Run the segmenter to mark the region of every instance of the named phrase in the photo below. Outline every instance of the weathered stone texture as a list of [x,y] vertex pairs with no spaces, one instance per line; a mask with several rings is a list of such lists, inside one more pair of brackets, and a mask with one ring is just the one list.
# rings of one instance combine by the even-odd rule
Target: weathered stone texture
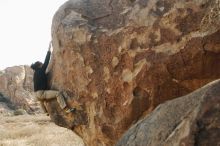
[[0,72],[0,93],[2,94],[9,99],[11,103],[17,108],[21,108],[25,110],[30,113],[35,111],[39,110],[39,105],[36,101],[33,94],[33,72],[31,68],[27,66],[15,66],[13,67],[9,67],[4,70]]
[[217,80],[188,95],[166,102],[160,105],[151,113],[142,120],[141,120],[130,128],[119,141],[115,146],[179,146],[183,145],[190,146],[216,146],[220,144],[220,136],[219,138],[220,130],[220,80]]
[[144,115],[150,112],[159,104],[171,99],[184,95],[197,89],[209,82],[214,80],[220,76],[220,65],[219,61],[220,57],[219,49],[220,35],[219,25],[220,19],[218,14],[219,6],[219,0],[196,0],[188,1],[170,0],[166,1],[160,0],[82,0],[69,0],[57,11],[53,19],[52,30],[53,43],[54,51],[53,50],[52,68],[50,75],[51,89],[65,90],[72,98],[67,99],[69,106],[73,106],[76,101],[82,105],[82,111],[76,115],[72,114],[66,114],[60,109],[55,101],[48,102],[47,106],[53,120],[59,125],[66,127],[71,128],[81,136],[88,145],[113,145],[129,127]]

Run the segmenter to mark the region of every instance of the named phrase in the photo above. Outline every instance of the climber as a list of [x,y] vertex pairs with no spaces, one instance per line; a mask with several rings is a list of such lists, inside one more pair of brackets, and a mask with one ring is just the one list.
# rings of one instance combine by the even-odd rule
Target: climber
[[48,86],[48,83],[46,70],[50,60],[51,52],[51,42],[50,42],[48,50],[44,63],[42,63],[38,61],[31,65],[31,67],[34,71],[34,75],[33,78],[35,95],[37,99],[38,101],[39,99],[42,108],[44,112],[48,114],[47,110],[45,106],[45,101],[51,99],[56,98],[58,103],[59,103],[60,107],[68,113],[73,111],[76,109],[72,108],[68,108],[66,103],[65,98],[67,98],[66,94],[63,92],[58,91],[54,90],[50,90]]

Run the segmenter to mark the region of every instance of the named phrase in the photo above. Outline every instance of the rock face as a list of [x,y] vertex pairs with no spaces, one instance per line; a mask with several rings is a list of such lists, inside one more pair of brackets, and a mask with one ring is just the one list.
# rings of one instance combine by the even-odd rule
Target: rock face
[[0,92],[0,115],[10,115],[14,112],[12,111],[15,110],[15,107],[11,101],[6,97],[4,97]]
[[7,96],[7,101],[11,101],[9,102],[15,106],[13,107],[25,109],[28,112],[32,112],[39,109],[39,107],[36,102],[32,92],[33,92],[33,72],[31,68],[27,66],[13,66],[15,67],[10,67],[0,72],[0,93],[5,96],[5,99]]
[[50,73],[51,89],[64,90],[71,96],[67,100],[69,106],[74,106],[75,102],[81,104],[82,110],[72,114],[65,114],[59,107],[55,100],[47,103],[47,107],[52,119],[56,124],[73,129],[76,132],[82,137],[87,144],[93,146],[113,145],[129,127],[144,115],[152,111],[157,105],[171,99],[182,96],[199,88],[211,81],[220,77],[220,31],[219,0],[195,0],[187,1],[171,0],[167,1],[161,0],[70,0],[62,5],[53,18],[52,30],[53,44],[54,49],[53,53],[52,66]]
[[217,80],[188,95],[166,102],[160,105],[148,116],[130,128],[116,145],[117,146],[168,146],[179,146],[183,145],[190,146],[216,146],[220,144],[220,85],[220,80]]

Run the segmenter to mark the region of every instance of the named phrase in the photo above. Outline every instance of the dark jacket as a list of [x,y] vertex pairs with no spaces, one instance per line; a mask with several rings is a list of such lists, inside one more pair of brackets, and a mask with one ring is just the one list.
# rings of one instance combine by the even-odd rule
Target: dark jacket
[[43,90],[48,90],[48,85],[46,70],[49,63],[50,58],[51,54],[51,53],[52,52],[48,51],[43,65],[39,68],[35,68],[34,71],[33,82],[34,80],[34,91]]

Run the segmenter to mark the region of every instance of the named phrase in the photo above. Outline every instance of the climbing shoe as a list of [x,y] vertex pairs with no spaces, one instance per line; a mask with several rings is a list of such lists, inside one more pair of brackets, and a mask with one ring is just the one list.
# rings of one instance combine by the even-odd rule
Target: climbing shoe
[[67,113],[76,112],[76,108],[71,108],[64,111]]

